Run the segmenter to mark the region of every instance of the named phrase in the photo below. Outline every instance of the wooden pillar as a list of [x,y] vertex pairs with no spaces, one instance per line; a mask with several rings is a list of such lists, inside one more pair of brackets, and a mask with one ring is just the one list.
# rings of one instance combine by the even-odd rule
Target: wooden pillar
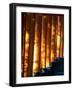
[[28,76],[29,66],[28,68],[29,64],[29,43],[30,39],[29,41],[30,35],[31,23],[31,21],[30,14],[26,14],[26,26],[25,39],[25,52],[24,65],[24,77],[28,77]]
[[41,59],[41,38],[42,26],[42,15],[40,14],[38,14],[38,18],[37,22],[38,22],[37,26],[38,32],[38,45],[39,51],[38,52],[39,60],[38,65],[39,63],[38,71],[40,71],[41,65],[40,67]]
[[58,16],[58,25],[56,35],[57,33],[57,48],[56,57],[59,58],[60,56],[60,46],[61,42],[60,44],[61,36],[61,18],[62,17]]
[[36,15],[35,19],[36,17],[35,24],[35,33],[34,46],[34,50],[33,63],[33,75],[38,72],[39,72],[40,68],[40,60],[41,56],[40,58],[41,48],[41,30],[42,26],[41,22],[42,18],[40,14],[36,14]]
[[61,39],[60,52],[60,57],[63,58],[64,56],[64,15],[62,15],[61,18]]
[[49,67],[50,67],[51,59],[50,57],[51,53],[51,15],[47,15],[47,27],[46,40],[47,44],[46,42],[46,68]]
[[47,27],[47,19],[46,15],[42,15],[42,31],[41,35],[42,33],[41,38],[41,68],[46,68],[46,42],[47,44],[46,39]]
[[29,29],[30,34],[29,39],[29,59],[28,66],[29,64],[28,69],[28,76],[31,77],[33,73],[33,60],[34,48],[34,40],[35,28],[35,14],[30,14],[31,22],[30,31]]
[[56,55],[56,46],[55,42],[56,32],[56,19],[55,15],[52,15],[52,20],[51,33],[51,62],[54,62]]

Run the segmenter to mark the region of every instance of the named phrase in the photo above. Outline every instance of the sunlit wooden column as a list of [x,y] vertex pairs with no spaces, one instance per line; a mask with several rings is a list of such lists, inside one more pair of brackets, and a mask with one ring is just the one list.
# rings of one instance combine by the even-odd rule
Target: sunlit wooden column
[[38,65],[39,63],[38,71],[40,71],[41,65],[40,67],[41,59],[41,39],[42,27],[42,15],[40,14],[38,14],[38,21],[36,22],[38,22],[37,26],[38,32],[38,43],[39,53],[38,54],[39,58]]
[[52,20],[51,33],[51,62],[54,62],[55,61],[56,53],[56,43],[55,45],[56,41],[55,43],[56,31],[56,19],[55,15],[52,15]]
[[31,77],[33,73],[33,60],[34,48],[34,40],[35,28],[35,14],[30,14],[31,22],[30,31],[29,29],[30,34],[29,39],[29,59],[28,66],[29,64],[28,69],[28,76]]
[[60,51],[60,57],[63,58],[64,56],[64,15],[62,15],[61,18],[61,38]]
[[42,31],[41,35],[42,33],[41,38],[41,68],[46,68],[46,45],[47,47],[46,43],[46,39],[47,27],[47,19],[46,15],[42,15]]
[[29,38],[31,26],[31,23],[30,14],[26,14],[26,26],[25,39],[25,53],[24,57],[25,55],[24,62],[24,77],[28,77],[28,73],[29,67],[28,69],[29,64],[28,66],[29,62]]
[[40,68],[40,56],[41,50],[40,52],[41,48],[41,30],[42,26],[41,22],[42,18],[40,15],[36,14],[36,15],[35,19],[36,17],[35,24],[35,32],[34,45],[34,49],[33,62],[33,77],[35,73],[39,72]]
[[22,72],[21,76],[24,77],[24,66],[25,54],[25,36],[26,24],[26,14],[23,14],[22,12],[22,65],[21,68],[22,68],[21,72],[22,70],[21,74]]
[[51,59],[50,60],[51,50],[51,18],[52,20],[51,15],[47,15],[47,27],[46,40],[47,44],[46,42],[46,68],[49,67],[50,67]]
[[60,46],[61,42],[60,44],[61,36],[61,18],[62,17],[58,16],[58,23],[56,35],[57,35],[57,48],[56,57],[59,58],[60,56]]

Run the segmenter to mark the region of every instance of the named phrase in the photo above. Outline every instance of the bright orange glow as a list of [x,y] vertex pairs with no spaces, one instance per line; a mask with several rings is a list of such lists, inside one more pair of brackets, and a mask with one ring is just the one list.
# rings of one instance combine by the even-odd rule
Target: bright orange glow
[[[28,57],[29,45],[29,34],[26,30],[25,39],[25,55],[24,66],[24,70],[27,71],[28,65]],[[27,73],[24,73],[24,76],[27,76]]]
[[34,44],[34,51],[33,64],[33,73],[36,73],[38,70],[38,48],[36,44]]
[[63,31],[61,31],[61,39],[60,50],[60,57],[63,57],[63,52],[64,50],[62,49],[64,48],[63,44],[64,46],[63,41],[64,43],[63,38]]
[[39,66],[38,61],[39,63],[39,50],[38,37],[37,24],[36,22],[35,31],[35,36],[34,45],[34,49],[33,62],[33,73],[34,73],[38,72]]
[[49,56],[50,53],[48,48],[48,44],[47,47],[47,51],[46,55],[47,53],[46,58],[46,68],[49,67],[50,67],[50,56],[49,58],[50,54]]
[[57,37],[57,57],[61,56],[60,55],[60,38],[61,40],[60,33],[60,24],[61,26],[60,21],[60,16],[58,16],[58,24]]
[[45,45],[44,40],[45,42],[44,38],[43,33],[42,31],[42,35],[41,46],[41,68],[45,68]]
[[29,34],[30,33],[26,32],[25,41],[25,59],[28,59],[28,55],[29,45]]
[[26,37],[25,41],[26,43],[29,42],[29,34],[30,33],[26,32],[26,36],[24,37]]
[[51,54],[51,60],[53,63],[54,57],[54,53],[52,49]]
[[52,25],[51,38],[51,62],[54,62],[55,58],[55,29],[56,31],[55,26],[54,16],[52,16]]
[[[46,63],[45,58],[45,40],[44,33],[43,24],[42,25],[42,30],[41,43],[41,68],[45,68],[46,65],[44,64]],[[42,23],[44,22],[43,19],[44,18],[45,19],[47,17],[43,16],[45,17],[42,17]]]

